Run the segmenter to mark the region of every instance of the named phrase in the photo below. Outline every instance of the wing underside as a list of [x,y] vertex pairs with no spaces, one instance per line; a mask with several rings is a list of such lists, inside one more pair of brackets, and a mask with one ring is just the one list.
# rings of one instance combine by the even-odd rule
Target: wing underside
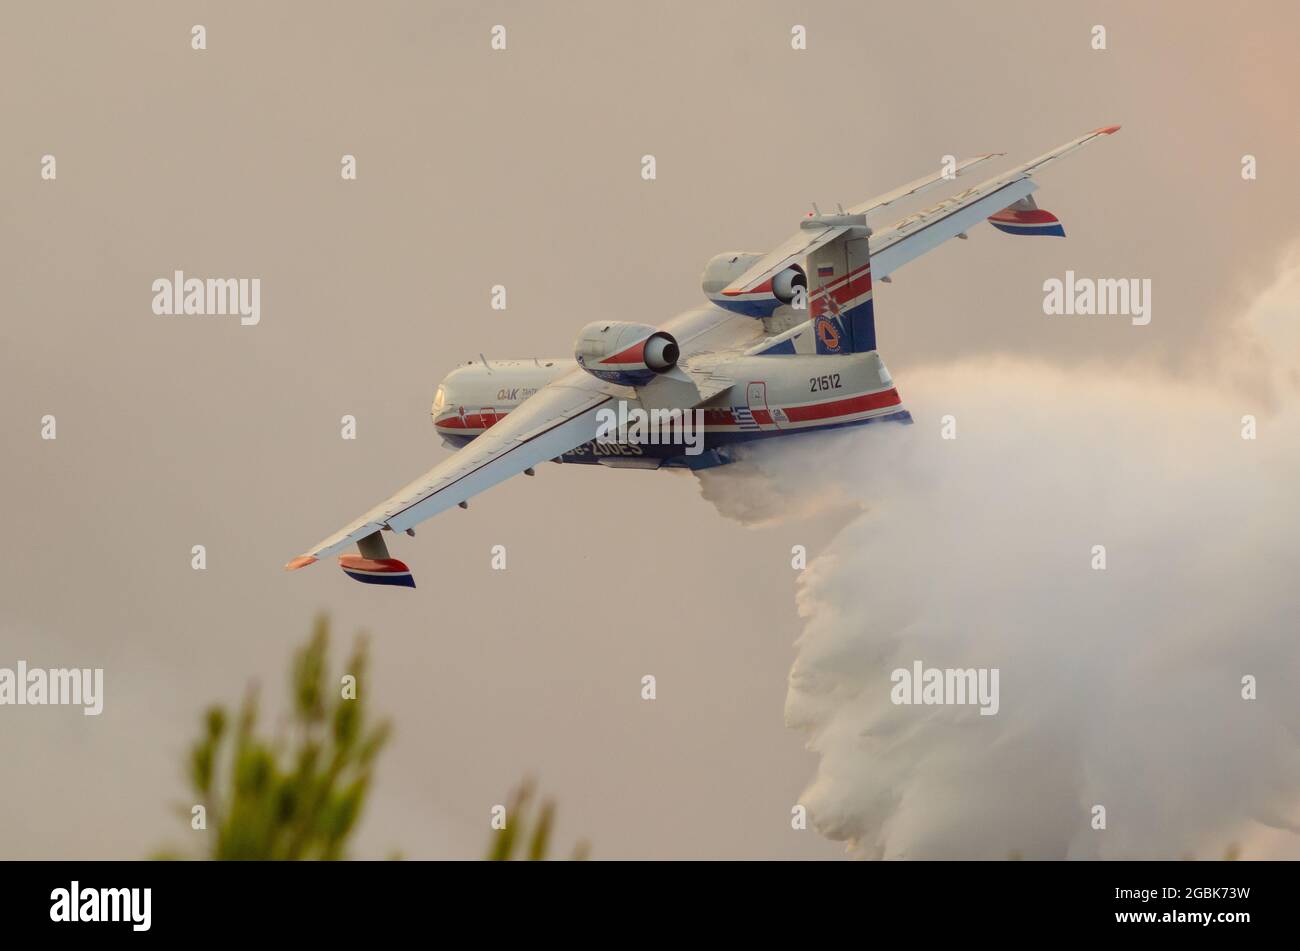
[[[869,239],[873,278],[886,278],[892,271],[988,218],[1000,230],[1014,234],[1064,234],[1055,217],[1036,208],[1029,196],[1038,188],[1032,177],[1051,164],[1101,136],[1113,134],[1120,126],[1108,126],[1089,132],[1011,170],[871,232]],[[851,207],[848,212],[806,220],[795,234],[759,260],[721,292],[731,297],[758,291],[779,272],[813,254],[849,230],[839,225],[847,218],[856,217],[865,225],[865,216],[901,201],[924,193],[1003,153],[990,153],[958,161],[950,168],[924,177]],[[826,227],[818,227],[821,218],[827,219]]]
[[[907,216],[872,234],[870,242],[873,277],[878,280],[951,238],[963,234],[971,227],[1012,207],[1028,209],[1019,213],[1027,223],[1045,220],[1046,228],[1039,225],[1039,233],[1063,234],[1053,215],[1038,212],[1030,196],[1038,188],[1032,177],[1054,162],[1102,136],[1113,134],[1120,126],[1108,126],[1089,132],[1003,174],[990,179],[944,200],[931,207]],[[1034,233],[1028,227],[1021,229],[1014,213],[1008,224],[994,218],[995,227],[1013,233]]]
[[968,169],[997,157],[1001,157],[1002,153],[990,153],[962,160],[949,169],[944,169],[853,206],[848,211],[852,214],[864,214],[876,211],[898,201],[924,193],[946,182],[959,176]]
[[577,368],[548,385],[478,438],[337,532],[329,536],[286,565],[290,570],[335,554],[384,530],[403,532],[435,514],[461,504],[486,489],[541,462],[560,455],[595,437],[597,430],[596,411],[615,398],[618,389],[604,384]]
[[[849,230],[847,226],[815,227],[813,220],[802,224],[801,229],[780,245],[765,255],[721,292],[727,296],[738,296],[760,290],[782,270],[808,257]],[[989,153],[961,160],[949,168],[938,171],[855,205],[842,215],[846,217],[863,216],[875,212],[899,201],[922,194],[960,176],[969,169],[999,156],[1002,153]]]

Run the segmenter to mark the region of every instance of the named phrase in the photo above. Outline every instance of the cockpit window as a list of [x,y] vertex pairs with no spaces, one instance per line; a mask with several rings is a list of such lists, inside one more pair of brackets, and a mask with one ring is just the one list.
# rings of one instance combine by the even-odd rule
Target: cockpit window
[[441,411],[445,405],[446,401],[445,387],[439,386],[435,395],[432,408],[435,414]]

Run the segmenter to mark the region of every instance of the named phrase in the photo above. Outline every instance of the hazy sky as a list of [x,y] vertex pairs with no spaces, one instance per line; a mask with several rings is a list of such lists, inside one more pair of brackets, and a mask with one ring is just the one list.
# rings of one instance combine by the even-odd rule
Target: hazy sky
[[[374,706],[397,724],[357,846],[360,855],[479,856],[491,808],[526,771],[560,799],[559,844],[585,835],[597,857],[837,857],[844,846],[789,827],[790,811],[818,764],[782,719],[798,619],[790,545],[822,551],[841,519],[825,512],[753,529],[720,516],[690,475],[546,466],[395,542],[421,586],[414,593],[358,586],[328,564],[286,576],[280,565],[442,458],[427,412],[438,379],[469,357],[567,356],[578,327],[601,316],[655,323],[700,302],[699,273],[713,253],[764,248],[782,239],[811,203],[856,202],[936,168],[942,155],[1005,151],[1010,166],[1101,124],[1124,129],[1045,172],[1036,198],[1065,222],[1067,241],[1014,240],[984,227],[906,267],[877,294],[878,341],[903,395],[950,361],[1007,357],[1127,375],[1139,390],[1178,378],[1278,399],[1221,357],[1246,342],[1234,320],[1275,276],[1284,247],[1299,237],[1297,7],[1280,0],[1227,16],[1217,4],[506,3],[6,5],[0,37],[0,254],[4,255],[0,433],[10,553],[0,585],[0,665],[105,667],[105,711],[0,707],[0,760],[6,764],[0,856],[134,857],[191,835],[169,807],[188,801],[180,764],[207,702],[236,700],[253,677],[277,710],[290,654],[323,609],[341,636],[372,632]],[[1065,272],[1153,280],[1153,323],[1045,319],[1041,282]],[[179,269],[190,275],[261,278],[261,324],[153,315],[151,281]],[[489,309],[491,285],[507,285],[509,310]],[[508,546],[508,571],[489,570],[494,544]],[[357,416],[358,440],[339,439],[341,415]],[[808,50],[790,50],[791,25],[807,26]],[[640,700],[640,677],[657,676],[658,700]],[[495,23],[508,27],[508,50],[488,48]],[[40,440],[42,415],[57,416],[58,440]],[[342,155],[356,155],[358,180],[340,180]],[[207,546],[208,570],[190,569],[192,545]],[[657,156],[657,181],[639,177],[643,154]],[[190,49],[194,23],[207,26],[207,50]],[[1239,175],[1245,153],[1257,156],[1258,180]],[[57,180],[40,179],[44,154],[57,157]],[[1106,26],[1108,50],[1091,49],[1093,25]]]

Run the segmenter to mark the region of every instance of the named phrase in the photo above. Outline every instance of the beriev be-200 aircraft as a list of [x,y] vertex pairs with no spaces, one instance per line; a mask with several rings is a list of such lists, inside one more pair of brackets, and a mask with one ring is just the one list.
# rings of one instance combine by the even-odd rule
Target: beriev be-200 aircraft
[[[420,477],[284,566],[293,570],[337,554],[343,571],[360,582],[415,587],[409,567],[389,554],[383,532],[414,534],[413,526],[507,479],[546,461],[597,464],[612,468],[708,467],[726,464],[736,443],[887,421],[912,421],[877,350],[872,288],[898,268],[985,220],[1008,235],[1065,235],[1058,218],[1035,204],[1036,175],[1053,162],[1120,127],[1112,125],[1091,131],[1030,161],[875,230],[867,222],[892,205],[940,186],[1001,153],[975,156],[852,207],[823,215],[815,206],[792,236],[767,253],[729,252],[713,257],[702,275],[702,290],[710,303],[658,325],[599,319],[579,331],[573,359],[481,360],[455,369],[439,384],[432,406],[433,427],[455,452]],[[667,440],[610,439],[609,419],[637,413],[669,422]],[[702,434],[686,428],[691,420],[702,422]]]

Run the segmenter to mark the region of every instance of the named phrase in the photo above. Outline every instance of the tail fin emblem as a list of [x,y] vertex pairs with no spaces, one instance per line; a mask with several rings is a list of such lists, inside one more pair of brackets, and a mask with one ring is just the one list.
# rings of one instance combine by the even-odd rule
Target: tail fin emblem
[[817,323],[816,333],[823,346],[830,351],[838,350],[840,345],[840,338],[839,333],[832,321],[825,318],[820,318]]

